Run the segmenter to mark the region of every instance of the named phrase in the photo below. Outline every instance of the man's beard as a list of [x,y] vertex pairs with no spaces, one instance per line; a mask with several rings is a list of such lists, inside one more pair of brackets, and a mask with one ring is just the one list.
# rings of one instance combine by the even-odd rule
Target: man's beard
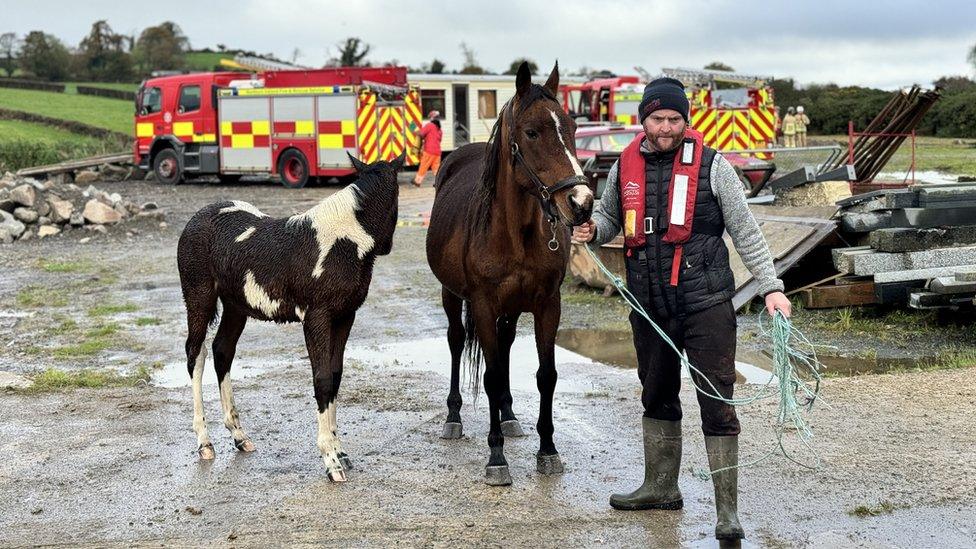
[[684,129],[680,132],[672,132],[666,136],[660,135],[655,135],[649,140],[652,148],[656,151],[661,152],[665,152],[673,150],[680,144],[684,133]]

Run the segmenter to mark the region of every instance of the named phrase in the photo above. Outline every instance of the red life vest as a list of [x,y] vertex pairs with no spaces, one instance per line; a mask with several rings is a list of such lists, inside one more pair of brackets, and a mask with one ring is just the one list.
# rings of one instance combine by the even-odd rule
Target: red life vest
[[[691,236],[703,147],[703,135],[699,132],[688,127],[674,160],[668,194],[668,228],[662,240],[675,245],[671,273],[670,286],[677,286],[681,263],[683,245]],[[623,227],[628,257],[633,249],[643,247],[646,242],[646,234],[654,231],[655,221],[645,217],[646,177],[645,163],[639,149],[646,137],[642,131],[621,153],[618,178],[623,214]]]

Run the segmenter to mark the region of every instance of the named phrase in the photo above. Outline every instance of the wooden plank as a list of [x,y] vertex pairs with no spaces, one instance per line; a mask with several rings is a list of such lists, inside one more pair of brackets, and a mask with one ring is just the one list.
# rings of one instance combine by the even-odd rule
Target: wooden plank
[[98,166],[104,164],[127,163],[132,163],[133,155],[131,152],[124,152],[95,156],[87,158],[40,166],[25,168],[17,171],[15,175],[22,176],[28,176],[61,173],[88,167]]
[[810,288],[803,291],[805,307],[814,309],[856,306],[876,303],[874,282],[863,282],[857,284],[839,285],[826,285]]

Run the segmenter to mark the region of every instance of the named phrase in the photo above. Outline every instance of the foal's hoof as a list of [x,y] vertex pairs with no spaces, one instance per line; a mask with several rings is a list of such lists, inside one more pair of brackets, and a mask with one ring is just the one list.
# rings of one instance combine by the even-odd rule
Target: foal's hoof
[[507,438],[512,437],[522,437],[526,435],[517,419],[502,421],[500,425],[503,436]]
[[236,448],[241,452],[250,453],[255,451],[256,447],[253,442],[248,439],[244,439],[239,441],[235,440],[234,443]]
[[446,439],[457,439],[461,438],[463,430],[462,429],[462,424],[458,422],[446,422],[443,427],[441,438]]
[[564,467],[562,462],[558,453],[549,455],[537,454],[537,471],[542,474],[547,475],[558,474],[564,472]]
[[198,450],[199,459],[203,461],[210,461],[215,459],[215,451],[213,445],[208,443],[208,444],[200,446]]
[[507,486],[512,484],[512,479],[508,465],[494,466],[488,465],[490,466],[486,466],[486,476],[485,480],[486,484],[493,486]]
[[354,468],[351,461],[347,454],[341,451],[338,455],[339,462],[345,470],[350,470]]
[[346,478],[345,471],[340,468],[338,469],[334,469],[328,470],[327,474],[330,481],[336,483],[342,483],[346,482]]

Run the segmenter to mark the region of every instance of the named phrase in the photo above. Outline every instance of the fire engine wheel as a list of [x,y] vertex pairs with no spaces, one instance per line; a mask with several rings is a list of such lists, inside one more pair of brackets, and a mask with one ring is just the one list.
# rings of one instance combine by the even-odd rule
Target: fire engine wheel
[[168,184],[178,184],[184,179],[177,152],[173,149],[163,149],[156,154],[153,163],[153,170],[156,180],[161,183]]
[[309,170],[308,163],[304,155],[299,150],[291,149],[284,152],[279,159],[279,172],[283,185],[288,188],[297,189],[303,188],[309,180]]

